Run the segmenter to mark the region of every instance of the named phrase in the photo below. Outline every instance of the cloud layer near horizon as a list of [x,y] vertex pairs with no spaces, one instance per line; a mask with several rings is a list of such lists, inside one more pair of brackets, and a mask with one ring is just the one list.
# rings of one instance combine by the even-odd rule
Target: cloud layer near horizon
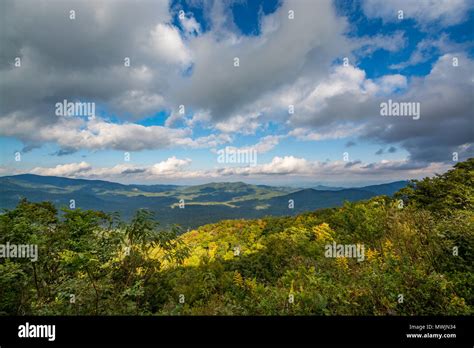
[[[222,166],[216,163],[212,169],[194,170],[190,167],[192,160],[188,158],[182,159],[171,157],[163,161],[147,166],[142,166],[128,163],[120,164],[110,167],[94,167],[85,161],[60,165],[51,168],[45,167],[35,167],[29,172],[33,174],[75,178],[100,179],[121,182],[178,182],[182,180],[197,180],[203,182],[212,181],[232,181],[251,176],[258,181],[264,182],[271,177],[284,175],[296,178],[302,183],[314,183],[318,181],[331,182],[338,182],[338,178],[344,177],[356,180],[362,177],[385,181],[394,181],[399,179],[392,173],[400,171],[412,178],[420,178],[426,175],[427,171],[431,173],[440,173],[446,171],[450,166],[432,163],[427,169],[425,163],[416,163],[404,161],[382,161],[375,163],[363,163],[359,161],[335,161],[329,162],[309,161],[305,159],[292,156],[276,157],[268,163],[251,166]],[[22,174],[21,170],[15,174]]]

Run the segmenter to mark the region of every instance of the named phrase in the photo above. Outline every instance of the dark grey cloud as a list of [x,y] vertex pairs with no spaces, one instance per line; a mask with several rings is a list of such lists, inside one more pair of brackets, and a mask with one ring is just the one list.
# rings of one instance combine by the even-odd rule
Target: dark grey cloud
[[344,166],[345,168],[349,168],[362,163],[360,160],[355,160],[357,161],[352,161],[345,164]]
[[65,149],[61,149],[51,154],[53,156],[64,156],[72,154],[78,151],[76,149],[66,148]]
[[133,168],[129,169],[123,170],[121,174],[127,175],[128,174],[133,174],[144,173],[148,170],[144,168]]
[[[151,100],[167,88],[166,81],[148,78],[158,72],[170,70],[159,54],[150,49],[150,33],[157,24],[170,21],[167,1],[154,1],[148,0],[135,2],[106,0],[98,2],[78,0],[64,2],[56,0],[38,1],[21,0],[17,1],[5,0],[2,4],[2,30],[0,34],[1,58],[0,73],[1,117],[16,117],[19,122],[35,122],[37,127],[55,123],[54,104],[65,99],[95,102],[99,105],[105,105],[108,111],[124,112],[131,111],[139,115],[152,110],[140,110],[140,106]],[[124,67],[124,57],[131,57],[131,68]],[[21,67],[14,67],[15,57],[21,58]],[[75,11],[76,18],[72,21],[69,17],[71,9]],[[128,100],[132,90],[138,100]],[[24,137],[29,138],[25,132]]]
[[[337,69],[328,81],[319,85],[321,91],[326,86],[331,87],[332,94],[328,96],[315,94],[315,97],[302,100],[302,104],[295,107],[303,110],[289,120],[292,124],[302,127],[320,129],[327,126],[335,126],[346,123],[347,127],[362,126],[358,137],[380,144],[395,145],[408,151],[411,160],[427,163],[434,162],[451,162],[452,152],[457,152],[461,160],[474,156],[472,144],[474,140],[473,112],[474,108],[474,62],[462,52],[442,55],[434,64],[430,73],[423,77],[413,77],[410,82],[405,84],[401,75],[388,76],[378,80],[368,80],[363,72],[355,68]],[[412,116],[381,116],[380,104],[389,102],[420,103],[420,117]],[[453,57],[458,59],[459,65],[453,64]],[[400,92],[394,92],[397,88],[401,88]]]
[[389,153],[393,153],[397,152],[397,149],[393,146],[392,146],[386,151]]
[[[376,114],[367,125],[364,137],[389,144],[398,143],[403,148],[408,151],[412,160],[426,163],[433,162],[452,162],[452,152],[458,152],[460,159],[466,159],[474,155],[471,145],[474,141],[474,124],[473,120],[474,100],[474,80],[473,76],[474,62],[462,53],[444,55],[434,65],[431,72],[426,78],[415,78],[407,92],[398,98],[391,98],[399,101],[420,103],[420,117],[417,121],[410,117],[382,117]],[[458,66],[452,66],[454,56],[458,58],[460,62]]]

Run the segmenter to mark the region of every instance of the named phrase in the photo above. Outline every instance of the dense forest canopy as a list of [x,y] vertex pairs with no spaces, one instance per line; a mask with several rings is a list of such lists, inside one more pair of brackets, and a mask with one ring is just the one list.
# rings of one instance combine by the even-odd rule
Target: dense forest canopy
[[[320,210],[290,217],[270,217],[252,220],[225,220],[184,233],[177,227],[162,230],[149,211],[140,209],[129,223],[121,222],[119,216],[98,211],[75,209],[62,209],[62,215],[51,202],[32,203],[22,199],[16,207],[0,215],[0,243],[5,253],[5,245],[38,245],[38,254],[35,262],[27,258],[0,257],[0,314],[5,315],[435,315],[473,314],[474,208],[474,159],[470,158],[444,174],[413,182],[393,197],[381,196],[354,203],[346,202],[342,207]],[[363,246],[363,259],[343,255],[327,256],[327,245]]]

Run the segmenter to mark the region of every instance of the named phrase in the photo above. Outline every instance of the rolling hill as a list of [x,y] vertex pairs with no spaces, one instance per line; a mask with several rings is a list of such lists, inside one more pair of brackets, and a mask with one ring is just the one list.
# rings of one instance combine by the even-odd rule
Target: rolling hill
[[[154,211],[157,218],[164,226],[178,224],[185,228],[192,228],[224,219],[257,218],[265,216],[279,216],[292,215],[317,209],[339,206],[345,201],[355,201],[364,200],[380,194],[390,195],[407,185],[406,181],[356,188],[345,188],[303,189],[262,185],[253,185],[240,182],[211,183],[192,186],[164,185],[128,185],[100,180],[71,179],[69,178],[25,174],[21,175],[0,177],[0,208],[10,209],[16,206],[19,200],[23,197],[33,202],[50,201],[57,207],[68,207],[71,199],[75,201],[76,208],[99,210],[110,212],[118,212],[124,220],[129,220],[137,209],[144,208]],[[184,210],[179,207],[180,200],[184,200]],[[289,209],[291,199],[294,207]]]

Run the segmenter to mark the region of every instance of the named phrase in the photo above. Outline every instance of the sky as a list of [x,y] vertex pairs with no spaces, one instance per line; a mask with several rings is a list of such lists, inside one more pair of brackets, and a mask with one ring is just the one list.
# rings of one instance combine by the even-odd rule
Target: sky
[[358,186],[424,177],[445,172],[457,162],[473,157],[474,121],[474,0],[365,0],[357,1],[293,0],[230,0],[116,1],[0,0],[0,176],[26,173],[147,184],[162,183],[189,184],[235,181],[273,185],[313,185]]

